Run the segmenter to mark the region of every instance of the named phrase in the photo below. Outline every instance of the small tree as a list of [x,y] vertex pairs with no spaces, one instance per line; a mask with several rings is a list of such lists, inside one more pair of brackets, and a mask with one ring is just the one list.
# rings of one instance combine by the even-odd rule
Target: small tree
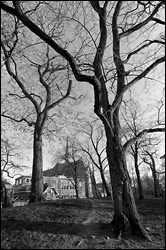
[[143,161],[150,167],[152,174],[154,186],[154,194],[157,199],[160,195],[159,182],[158,170],[157,172],[155,160],[154,156],[156,152],[155,151],[151,151],[151,152],[145,149],[143,153]]
[[1,142],[1,197],[2,207],[8,207],[12,206],[12,198],[7,189],[5,185],[4,176],[5,173],[9,178],[14,178],[14,176],[19,175],[20,175],[20,172],[24,170],[27,167],[16,163],[16,159],[20,158],[20,154],[18,150],[18,147],[5,138],[4,140],[2,137]]
[[87,154],[92,163],[99,171],[103,185],[104,188],[106,192],[107,197],[111,197],[111,191],[108,186],[105,176],[105,172],[107,167],[108,167],[107,157],[106,156],[105,135],[102,127],[97,125],[95,126],[96,121],[92,122],[91,123],[87,121],[85,125],[84,123],[84,130],[80,131],[82,133],[87,137],[85,143],[80,142],[80,149]]
[[[81,168],[80,164],[84,164],[79,153],[79,151],[75,141],[74,140],[70,140],[70,143],[68,138],[67,136],[67,140],[65,149],[62,151],[66,152],[64,154],[60,152],[58,154],[58,158],[64,161],[65,166],[64,169],[65,172],[68,173],[66,177],[68,178],[73,185],[75,189],[76,194],[76,198],[80,198],[79,189],[79,180],[85,180],[86,183],[87,176],[87,172],[86,174],[84,170],[84,173],[81,172]],[[86,166],[85,167],[86,169]]]
[[[123,109],[122,115],[125,122],[125,128],[123,133],[126,140],[128,140],[134,137],[137,137],[137,134],[140,132],[141,128],[141,124],[143,115],[139,112],[138,104],[133,100],[132,100],[127,104],[129,105],[125,105]],[[139,199],[141,200],[144,199],[142,183],[141,184],[141,180],[139,167],[143,161],[139,162],[139,151],[141,147],[141,139],[139,142],[137,141],[131,145],[127,152],[132,155],[134,162],[134,166],[137,178],[138,190]]]

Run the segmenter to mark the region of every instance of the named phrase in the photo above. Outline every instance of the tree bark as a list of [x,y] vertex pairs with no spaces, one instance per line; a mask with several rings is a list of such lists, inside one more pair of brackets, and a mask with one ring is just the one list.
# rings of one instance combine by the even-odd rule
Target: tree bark
[[79,196],[78,185],[78,181],[76,179],[75,183],[75,187],[76,197],[78,200]]
[[138,234],[146,239],[150,239],[146,231],[143,227],[140,221],[131,187],[131,181],[128,173],[126,161],[124,151],[119,138],[119,132],[116,125],[116,130],[113,136],[105,125],[107,141],[107,145],[106,149],[108,160],[112,187],[114,204],[114,215],[113,220],[111,224],[113,226],[115,235],[118,238],[130,227],[132,234]]
[[156,167],[155,161],[152,153],[151,153],[147,151],[146,150],[147,155],[149,155],[151,162],[149,162],[145,159],[144,158],[144,162],[149,165],[152,172],[153,179],[154,183],[154,194],[156,198],[160,196],[159,184],[159,180],[157,176]]
[[154,193],[156,198],[158,198],[160,196],[159,187],[159,181],[157,177],[156,168],[155,160],[154,159],[152,154],[149,154],[152,162],[151,167],[152,174],[154,181]]
[[104,174],[102,170],[100,168],[100,173],[103,185],[104,188],[106,192],[107,197],[111,197],[111,193],[106,182]]
[[157,199],[160,195],[159,188],[159,182],[157,176],[157,174],[155,170],[153,170],[152,173],[153,178],[154,182],[154,194]]
[[32,178],[31,189],[31,193],[29,203],[41,201],[43,197],[43,164],[42,145],[42,127],[44,127],[40,125],[40,121],[39,119],[36,123],[34,133],[33,151],[33,155]]
[[92,193],[93,197],[97,198],[98,197],[97,186],[96,185],[96,181],[94,173],[90,173],[90,175],[92,186]]

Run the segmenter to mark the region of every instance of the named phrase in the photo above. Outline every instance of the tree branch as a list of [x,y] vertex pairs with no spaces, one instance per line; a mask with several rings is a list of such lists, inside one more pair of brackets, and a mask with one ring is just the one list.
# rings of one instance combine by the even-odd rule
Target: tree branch
[[69,96],[71,91],[72,84],[72,80],[69,80],[69,83],[68,88],[66,93],[63,97],[51,104],[52,105],[47,106],[47,110],[49,110],[56,106],[57,105]]
[[132,80],[132,81],[127,84],[124,90],[125,91],[137,82],[141,80],[143,78],[151,71],[157,66],[161,63],[165,61],[165,56],[164,56],[160,58],[155,61],[149,66],[139,75]]
[[114,101],[112,105],[112,111],[114,111],[121,101],[122,98],[125,92],[130,88],[136,83],[146,76],[150,71],[151,71],[157,66],[161,63],[165,61],[165,56],[162,57],[158,59],[154,62],[148,67],[139,75],[136,77],[130,82],[126,85],[125,86]]
[[165,128],[156,128],[152,129],[145,129],[138,133],[137,136],[134,137],[128,140],[123,146],[124,151],[126,151],[129,147],[130,146],[139,140],[148,133],[163,132],[165,132]]
[[12,177],[7,170],[2,170],[2,172],[6,172],[9,178],[14,178],[14,176],[19,175],[21,176],[21,174],[14,174]]
[[25,88],[25,87],[18,77],[16,72],[16,74],[15,75],[11,69],[10,62],[10,58],[4,44],[2,40],[1,41],[1,46],[3,50],[5,57],[5,62],[6,68],[10,76],[14,79],[21,89],[23,93],[33,104],[35,108],[37,113],[39,113],[39,108],[38,104],[34,98],[29,94]]
[[22,118],[18,120],[7,115],[5,115],[5,112],[1,114],[1,116],[7,118],[16,122],[20,122],[24,121],[25,122],[30,126],[32,126],[36,124],[34,122],[30,122],[28,121],[24,118]]
[[165,21],[163,21],[157,18],[152,18],[152,21],[156,21],[155,22],[160,24],[165,25]]
[[122,38],[129,35],[134,32],[146,25],[148,22],[149,24],[149,21],[153,20],[154,15],[158,12],[159,9],[164,3],[161,1],[155,8],[149,17],[142,22],[129,29],[126,31],[119,34],[119,38]]
[[131,56],[138,53],[140,51],[152,44],[155,43],[157,43],[165,45],[165,42],[164,41],[156,40],[151,40],[153,41],[150,41],[146,44],[142,45],[141,47],[136,50],[132,51],[134,52],[129,53],[127,57],[123,62],[123,63],[127,63]]
[[36,25],[25,15],[21,9],[19,1],[13,1],[13,4],[15,8],[10,7],[3,3],[1,4],[1,8],[5,11],[13,15],[18,17],[27,28],[28,28],[35,34],[53,48],[54,50],[68,61],[71,67],[77,81],[79,81],[88,82],[94,86],[95,84],[95,80],[94,76],[90,76],[81,74],[79,69],[76,64],[75,61],[74,57],[67,51],[60,46],[54,41],[51,38],[51,37],[46,34]]

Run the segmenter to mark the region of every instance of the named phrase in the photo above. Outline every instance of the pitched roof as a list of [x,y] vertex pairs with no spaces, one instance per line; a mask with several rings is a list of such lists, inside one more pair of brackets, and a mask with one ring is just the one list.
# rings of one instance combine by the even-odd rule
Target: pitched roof
[[58,163],[51,169],[43,171],[43,176],[49,176],[49,177],[53,176],[64,175],[69,178],[73,177],[73,170],[75,163],[78,171],[77,173],[79,178],[85,178],[85,177],[87,174],[87,168],[84,164],[82,160],[79,160],[74,163],[75,162],[65,163]]
[[43,193],[48,193],[46,192],[50,189],[53,190],[53,191],[55,195],[59,195],[59,194],[55,189],[54,187],[48,186]]

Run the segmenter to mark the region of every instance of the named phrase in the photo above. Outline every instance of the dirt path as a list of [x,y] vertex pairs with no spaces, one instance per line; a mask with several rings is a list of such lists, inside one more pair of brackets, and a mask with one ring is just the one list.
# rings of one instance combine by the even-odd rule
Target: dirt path
[[[108,221],[106,224],[105,222],[100,220],[100,213],[101,213],[103,212],[103,210],[100,206],[100,208],[99,207],[95,200],[90,200],[87,209],[83,208],[78,208],[74,222],[75,226],[77,225],[77,231],[78,229],[80,234],[80,231],[82,235],[86,237],[94,238],[97,236],[105,235],[107,237],[109,236],[112,230],[111,227],[109,230],[109,225]],[[100,212],[100,210],[101,208],[101,212]]]

